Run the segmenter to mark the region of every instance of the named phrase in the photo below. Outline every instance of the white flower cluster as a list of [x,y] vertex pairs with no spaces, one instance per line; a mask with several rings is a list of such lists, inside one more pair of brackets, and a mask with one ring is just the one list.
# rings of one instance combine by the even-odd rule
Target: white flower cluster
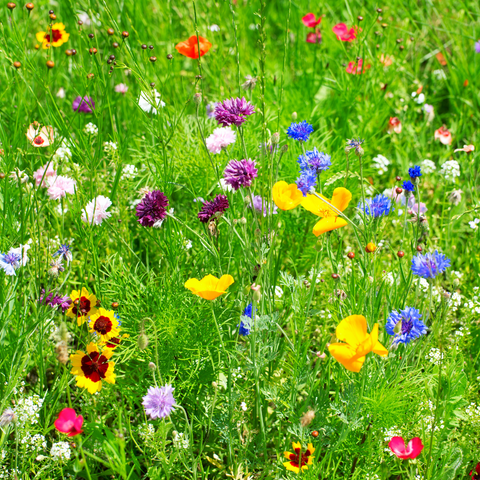
[[147,424],[143,424],[139,426],[138,430],[139,434],[143,440],[147,443],[151,442],[155,434],[155,429],[153,425],[148,423]]
[[44,450],[48,447],[44,436],[40,434],[36,434],[32,436],[28,431],[23,436],[21,440],[22,444],[26,445],[27,449],[34,451]]
[[108,154],[112,154],[116,152],[118,148],[117,144],[113,142],[108,141],[104,143],[104,151]]
[[465,412],[469,422],[472,426],[477,428],[480,427],[480,406],[472,402],[471,404],[466,407]]
[[37,424],[39,417],[39,412],[43,404],[43,400],[37,395],[32,395],[32,396],[19,399],[16,406],[14,410],[16,415],[19,426],[23,426],[27,424]]
[[382,280],[388,285],[391,286],[393,285],[395,280],[394,276],[392,272],[384,272],[382,276]]
[[62,461],[69,460],[71,457],[71,450],[68,442],[64,442],[62,441],[53,444],[50,451],[50,454],[53,459],[57,461]]
[[173,442],[176,448],[181,449],[188,449],[189,447],[189,439],[184,433],[180,432],[181,433],[174,432],[173,437]]
[[121,179],[124,180],[128,179],[129,180],[133,180],[137,174],[138,172],[137,168],[134,165],[130,164],[125,164],[122,171]]
[[442,165],[440,173],[444,176],[446,180],[451,180],[449,181],[455,182],[455,178],[460,176],[460,166],[458,162],[454,160],[451,160],[447,161]]
[[72,153],[69,147],[60,146],[56,151],[53,157],[54,162],[59,162],[67,160],[70,160],[72,157]]
[[458,330],[454,332],[455,337],[460,337],[469,336],[470,334],[468,327],[461,326]]
[[479,287],[474,287],[473,289],[475,294],[472,298],[464,303],[464,307],[473,313],[480,314],[480,299],[478,294],[477,294]]
[[[438,303],[442,302],[442,298],[445,299],[446,303],[450,308],[450,312],[456,312],[461,305],[462,296],[457,291],[452,294],[440,288],[433,286],[432,289],[432,298],[433,302]],[[430,294],[430,285],[426,279],[420,278],[420,288],[424,294],[427,298]]]
[[425,427],[426,432],[432,432],[432,428],[434,432],[436,432],[444,428],[444,423],[443,419],[437,418],[436,424],[434,425],[435,421],[435,417],[434,410],[435,412],[435,407],[432,401],[428,400],[427,402],[423,402],[420,406],[420,409],[422,413],[422,417]]
[[84,131],[85,133],[94,137],[96,137],[98,134],[98,127],[92,123],[91,122],[86,125],[85,124]]
[[426,356],[425,358],[436,365],[440,365],[441,360],[443,360],[443,355],[438,348],[431,348],[429,352]]
[[[394,426],[390,428],[384,428],[383,431],[384,442],[389,443],[392,438],[398,436],[398,437],[402,437],[402,433],[400,428],[396,426]],[[383,450],[391,455],[394,455],[390,449],[387,444]]]
[[382,175],[387,172],[389,166],[391,162],[384,156],[380,154],[378,155],[372,159],[373,165],[377,170],[379,175]]
[[425,174],[433,173],[436,170],[436,166],[434,162],[428,159],[424,159],[421,165],[422,172]]
[[241,367],[238,367],[236,372],[234,369],[232,372],[232,378],[235,380],[239,380],[243,378],[242,376],[242,372]]
[[8,470],[5,465],[1,466],[0,467],[0,479],[16,479],[21,478],[22,474],[22,472],[14,467],[12,470]]
[[365,478],[365,480],[380,480],[380,476],[379,478],[378,474],[372,474],[366,473]]

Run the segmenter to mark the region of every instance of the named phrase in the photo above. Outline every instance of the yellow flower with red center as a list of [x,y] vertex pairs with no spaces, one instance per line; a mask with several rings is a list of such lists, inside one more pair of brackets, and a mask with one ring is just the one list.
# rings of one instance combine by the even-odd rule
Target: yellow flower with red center
[[97,334],[100,340],[100,342],[104,343],[110,339],[118,336],[120,332],[119,323],[117,319],[115,318],[113,310],[108,311],[103,308],[99,308],[96,314],[90,315],[90,319],[89,324],[90,332]]
[[195,294],[207,300],[212,300],[225,293],[227,288],[235,282],[231,275],[224,275],[219,279],[210,274],[200,280],[193,278],[188,280],[184,286]]
[[100,353],[97,345],[92,342],[87,346],[87,354],[80,350],[70,356],[73,367],[71,373],[76,376],[76,383],[79,388],[86,388],[92,394],[102,389],[102,381],[113,384],[115,383],[114,362],[108,361],[113,354],[113,350],[107,348]]
[[57,47],[62,45],[68,41],[70,34],[65,31],[65,25],[62,23],[56,23],[49,27],[48,28],[47,32],[43,31],[36,34],[37,41],[41,42],[44,49],[48,49],[50,46]]
[[272,193],[273,199],[277,207],[284,211],[292,209],[296,207],[301,203],[304,198],[302,192],[298,189],[296,184],[288,184],[284,181],[279,181],[274,185],[272,189]]
[[323,218],[314,226],[313,231],[314,235],[318,236],[329,231],[346,226],[348,222],[343,218],[339,217],[339,212],[343,212],[348,206],[352,198],[351,192],[345,188],[341,187],[334,190],[331,201],[322,195],[318,195],[323,199],[319,198],[315,195],[308,194],[303,200],[301,204],[304,208],[318,216]]
[[69,317],[73,318],[77,318],[77,322],[79,326],[86,321],[87,317],[93,315],[97,313],[97,299],[95,295],[88,292],[84,286],[81,292],[74,290],[71,292],[70,296],[72,303],[66,314]]
[[289,452],[284,452],[284,456],[290,461],[284,463],[285,468],[296,473],[308,469],[308,465],[313,465],[313,459],[312,454],[314,453],[315,449],[311,443],[308,444],[305,452],[300,451],[302,450],[301,443],[292,442],[292,446],[295,453]]
[[122,334],[124,335],[120,336],[113,337],[108,340],[104,342],[101,342],[100,345],[113,350],[119,346],[123,340],[130,337],[130,335],[128,334]]
[[378,322],[374,325],[371,333],[367,334],[367,322],[364,316],[358,315],[352,315],[342,320],[337,327],[336,332],[337,339],[347,343],[333,343],[328,346],[329,350],[333,357],[343,365],[348,370],[355,372],[359,372],[365,360],[368,353],[373,352],[381,356],[387,356],[389,351],[378,342]]

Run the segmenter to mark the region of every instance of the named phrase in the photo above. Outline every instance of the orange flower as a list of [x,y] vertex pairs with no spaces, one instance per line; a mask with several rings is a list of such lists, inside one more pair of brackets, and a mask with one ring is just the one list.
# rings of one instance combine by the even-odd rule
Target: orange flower
[[284,181],[280,181],[275,184],[272,189],[272,193],[274,202],[278,208],[285,211],[290,210],[296,207],[301,203],[304,198],[302,192],[298,189],[296,184],[288,184]]
[[434,135],[435,140],[439,139],[442,144],[446,145],[450,145],[452,142],[452,136],[451,134],[445,125],[442,125],[439,129],[435,131],[435,137]]
[[175,47],[179,53],[190,58],[195,59],[199,58],[198,52],[200,46],[200,56],[204,55],[211,49],[212,45],[208,40],[200,36],[199,36],[197,41],[197,36],[193,35],[186,41],[178,43]]
[[464,145],[464,147],[463,148],[455,149],[454,152],[465,151],[463,152],[469,153],[473,152],[475,149],[474,145]]
[[386,55],[382,53],[380,57],[380,63],[381,63],[386,67],[392,65],[393,61],[393,57],[389,55]]
[[207,300],[212,300],[225,293],[227,288],[235,282],[231,275],[224,275],[219,279],[210,274],[200,280],[193,278],[188,280],[184,286],[195,294]]
[[56,23],[51,26],[51,30],[49,26],[47,33],[43,31],[36,34],[36,39],[40,42],[42,42],[42,47],[47,50],[50,46],[57,47],[61,46],[68,41],[70,34],[65,31],[65,25],[62,23]]
[[339,187],[334,190],[331,201],[322,195],[319,196],[323,199],[323,201],[315,195],[308,194],[302,201],[302,206],[309,211],[320,217],[324,217],[314,226],[313,231],[314,235],[318,236],[324,233],[347,225],[347,221],[339,217],[338,211],[343,212],[347,207],[352,198],[351,192],[343,187]]

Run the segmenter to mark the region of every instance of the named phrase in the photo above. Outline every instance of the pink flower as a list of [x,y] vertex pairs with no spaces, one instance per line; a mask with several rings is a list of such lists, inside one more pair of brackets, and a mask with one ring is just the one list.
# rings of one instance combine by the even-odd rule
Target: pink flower
[[226,148],[231,144],[235,143],[236,139],[236,133],[229,126],[224,128],[216,128],[210,136],[206,138],[206,145],[208,150],[212,153],[217,154],[221,153],[222,149]]
[[402,126],[401,121],[397,118],[399,117],[390,117],[388,129],[389,133],[393,132],[392,131],[398,134],[402,132]]
[[112,204],[111,200],[109,198],[102,195],[99,195],[94,199],[90,201],[82,211],[82,220],[87,223],[98,225],[100,225],[103,221],[111,216],[111,213],[106,211]]
[[455,149],[454,152],[465,151],[463,152],[469,153],[473,152],[475,149],[474,145],[464,145],[464,147],[459,149]]
[[62,433],[67,433],[69,437],[72,437],[82,433],[82,426],[84,421],[83,416],[79,415],[78,418],[74,409],[70,408],[64,408],[60,413],[56,421],[55,419],[54,425],[57,430]]
[[[54,177],[57,175],[55,171],[51,162],[49,162],[49,163],[41,167],[36,171],[33,174],[37,186],[47,187],[47,183],[46,180],[50,177]],[[43,177],[43,182],[42,180]]]
[[309,13],[303,17],[302,21],[306,27],[313,28],[314,28],[319,24],[321,23],[322,18],[320,15],[317,21],[315,18],[315,14],[311,13]]
[[254,283],[251,285],[251,289],[254,291],[259,291],[261,287],[260,285],[256,285],[256,283]]
[[365,73],[366,69],[370,69],[371,65],[369,64],[364,67],[363,66],[363,59],[358,59],[358,64],[354,62],[349,62],[349,63],[346,69],[346,72],[350,74],[360,74]]
[[388,445],[391,450],[398,458],[403,459],[414,459],[419,456],[424,447],[419,437],[416,437],[410,440],[406,448],[405,443],[403,437],[393,437],[390,441]]
[[350,42],[356,39],[356,34],[357,32],[355,27],[352,27],[349,31],[348,28],[345,23],[341,23],[336,25],[332,28],[332,30],[336,35],[338,40],[343,41]]
[[435,135],[434,136],[435,140],[439,139],[442,144],[446,145],[450,145],[452,141],[452,137],[451,134],[445,125],[442,125],[439,129],[435,131]]
[[67,193],[70,194],[75,194],[76,181],[70,178],[63,176],[58,176],[55,178],[49,180],[49,187],[47,191],[48,196],[52,200],[57,200],[61,198],[65,198]]
[[307,34],[306,41],[308,43],[314,43],[319,44],[322,42],[322,38],[320,30],[316,30],[315,32],[310,32]]
[[120,83],[114,87],[115,92],[120,93],[122,93],[124,96],[127,91],[128,91],[128,87],[126,84]]

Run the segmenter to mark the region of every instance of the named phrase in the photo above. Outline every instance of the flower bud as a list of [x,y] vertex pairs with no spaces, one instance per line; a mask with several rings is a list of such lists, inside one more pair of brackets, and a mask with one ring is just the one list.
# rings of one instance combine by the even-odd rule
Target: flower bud
[[243,226],[244,225],[247,223],[247,219],[244,217],[243,216],[240,220],[240,222]]
[[374,253],[377,248],[377,246],[373,243],[371,242],[366,245],[365,250],[368,253]]
[[274,132],[271,138],[271,141],[274,146],[275,145],[279,143],[280,139],[280,134],[278,132]]
[[212,386],[215,390],[218,386],[217,382],[213,381],[212,384]]
[[140,350],[144,350],[147,348],[149,341],[148,337],[143,331],[139,336],[137,341],[137,345]]
[[362,147],[360,145],[355,148],[355,154],[360,157],[364,155],[364,151]]
[[253,295],[253,299],[255,302],[259,302],[261,299],[261,295],[260,288],[256,289],[258,290],[254,290]]
[[195,93],[193,97],[194,103],[198,105],[202,102],[202,94],[200,93]]
[[281,151],[282,153],[286,153],[287,152],[289,147],[288,148],[288,144],[286,144],[281,147]]
[[292,120],[295,121],[296,121],[298,116],[297,113],[298,112],[293,112],[292,115]]
[[151,371],[155,371],[156,370],[156,366],[155,363],[151,362],[149,362],[148,367]]

